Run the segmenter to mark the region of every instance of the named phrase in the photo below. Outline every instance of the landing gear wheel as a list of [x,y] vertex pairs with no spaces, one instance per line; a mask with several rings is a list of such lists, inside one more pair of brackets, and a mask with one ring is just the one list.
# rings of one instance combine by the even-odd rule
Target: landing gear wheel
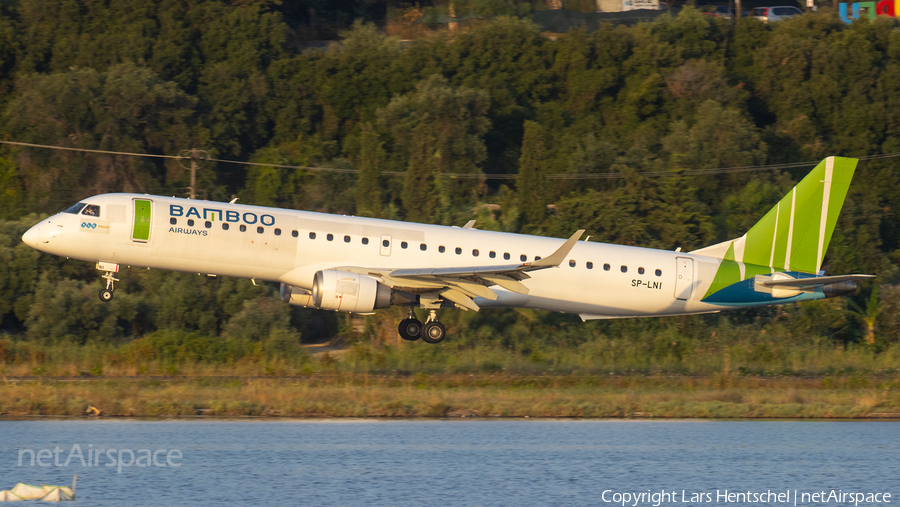
[[434,344],[441,342],[446,337],[446,332],[444,326],[437,321],[432,321],[425,324],[424,328],[422,330],[421,339],[427,343]]
[[99,292],[99,296],[100,300],[104,302],[108,302],[112,300],[113,298],[113,291],[108,289],[104,289]]
[[398,329],[401,338],[408,341],[415,341],[419,339],[422,331],[422,324],[417,318],[407,318],[402,320]]

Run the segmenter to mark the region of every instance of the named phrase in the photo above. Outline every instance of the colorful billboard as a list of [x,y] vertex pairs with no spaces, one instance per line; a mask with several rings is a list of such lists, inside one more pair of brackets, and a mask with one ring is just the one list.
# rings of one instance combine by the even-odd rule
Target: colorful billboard
[[872,17],[874,12],[875,15],[884,15],[893,17],[897,17],[896,14],[900,12],[900,0],[881,0],[876,2],[872,1],[860,2],[851,4],[848,10],[848,3],[839,3],[838,8],[839,15],[844,22],[849,23],[854,19],[859,18],[864,8],[867,16]]

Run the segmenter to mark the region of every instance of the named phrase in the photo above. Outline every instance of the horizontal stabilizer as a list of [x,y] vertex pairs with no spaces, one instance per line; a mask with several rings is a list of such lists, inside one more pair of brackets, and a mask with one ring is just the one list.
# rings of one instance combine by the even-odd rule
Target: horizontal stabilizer
[[772,287],[808,288],[817,287],[840,283],[860,280],[865,279],[874,278],[876,275],[856,274],[846,275],[800,278],[796,279],[786,276],[783,278],[777,278],[761,275],[757,275],[755,281],[755,285],[759,286]]

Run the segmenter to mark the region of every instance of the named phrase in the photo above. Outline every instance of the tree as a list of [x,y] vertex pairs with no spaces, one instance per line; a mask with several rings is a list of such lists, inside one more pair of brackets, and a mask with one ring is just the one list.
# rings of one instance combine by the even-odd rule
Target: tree
[[875,328],[878,317],[882,310],[883,305],[879,302],[878,295],[878,288],[876,285],[872,290],[864,308],[859,305],[851,299],[848,299],[848,303],[854,310],[851,314],[864,325],[865,339],[866,344],[871,345],[875,345]]
[[380,170],[380,165],[384,159],[384,151],[372,124],[366,124],[362,129],[360,144],[360,151],[357,166],[359,170],[355,192],[357,214],[363,216],[381,216],[381,189],[379,180]]
[[[419,83],[415,91],[394,98],[387,107],[379,111],[379,125],[390,133],[395,164],[408,170],[403,196],[403,207],[410,216],[422,217],[421,213],[427,209],[449,213],[451,208],[473,200],[470,194],[476,187],[472,179],[446,180],[440,174],[453,173],[478,175],[481,171],[481,163],[487,158],[483,137],[490,125],[486,115],[491,101],[485,91],[452,86],[441,76],[435,75]],[[432,188],[427,182],[430,174],[439,179]]]
[[[44,75],[30,74],[18,78],[15,95],[4,112],[2,119],[4,130],[19,141],[78,148],[144,153],[175,153],[192,144],[190,140],[196,131],[192,124],[195,99],[182,91],[173,83],[161,81],[151,70],[130,64],[121,64],[102,72],[91,69],[76,69],[65,73]],[[144,192],[158,189],[166,180],[166,166],[146,158],[127,157],[41,150],[22,150],[15,161],[22,181],[35,209],[56,211],[66,203],[90,195],[114,191]]]
[[525,121],[524,134],[522,144],[522,153],[519,160],[519,172],[517,180],[519,203],[519,208],[523,213],[529,227],[535,229],[540,229],[544,219],[549,196],[543,168],[544,134],[543,130],[538,122],[530,121]]

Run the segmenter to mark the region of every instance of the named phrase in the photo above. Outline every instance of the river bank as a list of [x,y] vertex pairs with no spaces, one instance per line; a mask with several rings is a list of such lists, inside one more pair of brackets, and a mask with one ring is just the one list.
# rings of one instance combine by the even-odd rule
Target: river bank
[[400,418],[433,417],[639,418],[900,418],[900,377],[812,377],[808,378],[716,376],[708,377],[656,376],[611,377],[581,376],[445,375],[370,375],[358,374],[283,378],[188,378],[48,379],[40,378],[8,379],[0,389],[0,417],[45,416],[85,417],[89,407],[96,407],[100,417],[227,417],[248,416],[271,417],[393,417]]

